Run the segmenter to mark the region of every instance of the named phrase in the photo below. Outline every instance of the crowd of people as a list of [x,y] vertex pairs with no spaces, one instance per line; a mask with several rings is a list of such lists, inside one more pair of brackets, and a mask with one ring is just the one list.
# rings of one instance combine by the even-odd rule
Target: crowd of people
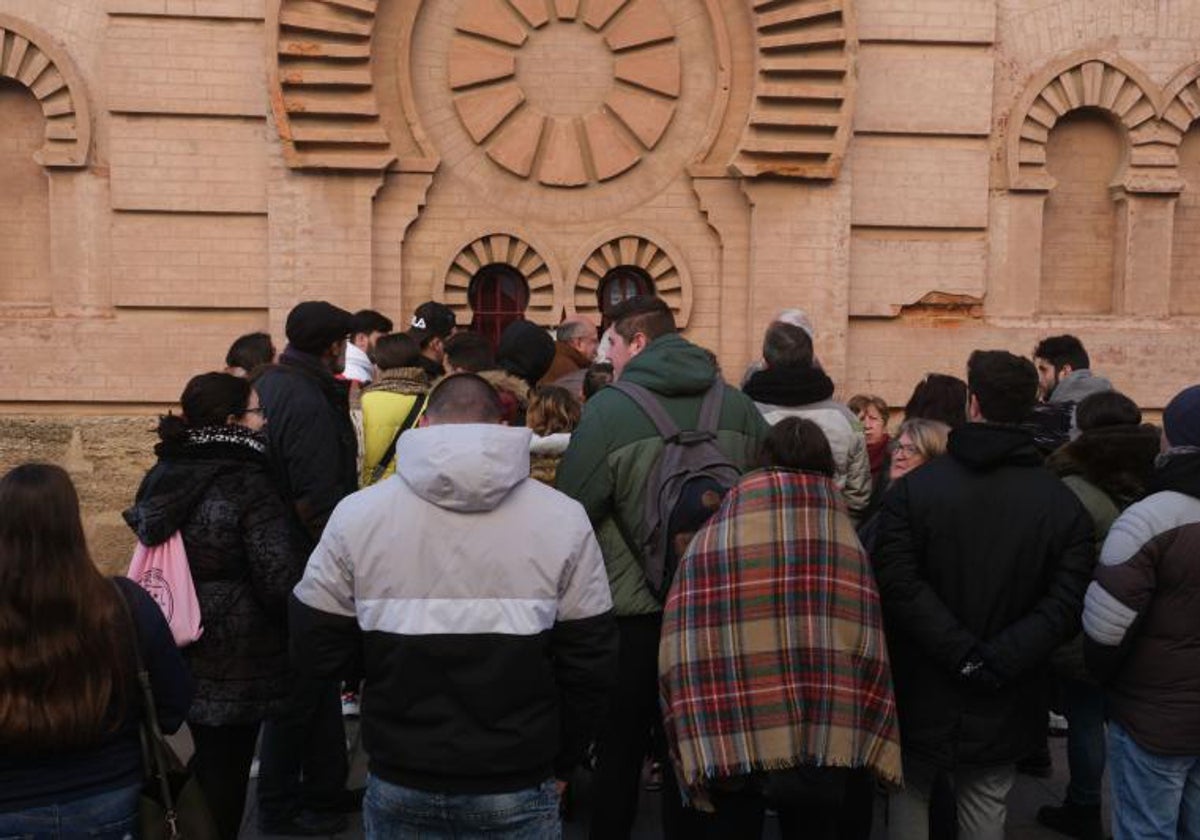
[[[881,820],[894,840],[1001,838],[1016,772],[1046,773],[1051,710],[1066,719],[1070,781],[1063,804],[1041,809],[1037,820],[1069,837],[1100,839],[1104,769],[1116,840],[1200,838],[1200,384],[1180,391],[1152,427],[1134,402],[1092,371],[1084,346],[1071,335],[1043,339],[1028,357],[999,349],[972,352],[959,376],[929,373],[899,413],[874,394],[842,400],[814,350],[814,323],[800,310],[782,310],[764,332],[761,357],[732,385],[712,353],[682,337],[664,300],[640,295],[613,306],[599,325],[581,315],[547,330],[518,319],[493,340],[460,325],[444,303],[424,302],[400,332],[385,315],[308,300],[290,311],[282,353],[263,332],[237,338],[221,371],[196,375],[158,426],[157,456],[124,517],[142,547],[181,538],[203,625],[199,639],[178,648],[159,602],[127,578],[106,579],[91,561],[70,476],[51,464],[20,465],[0,479],[0,836],[135,837],[144,766],[137,673],[144,664],[163,731],[190,730],[191,766],[221,838],[237,838],[256,756],[258,830],[267,835],[329,836],[360,808],[367,837],[560,837],[574,778],[590,769],[589,837],[629,838],[648,764],[661,771],[664,838],[759,838],[771,811],[784,838],[869,838]],[[366,789],[350,790],[344,710],[360,716],[369,774]]]

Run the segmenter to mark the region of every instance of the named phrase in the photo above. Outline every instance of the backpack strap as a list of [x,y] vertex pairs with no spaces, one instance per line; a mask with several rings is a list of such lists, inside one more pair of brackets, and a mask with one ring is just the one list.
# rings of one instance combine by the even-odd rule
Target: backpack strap
[[721,375],[716,375],[706,394],[700,408],[698,424],[698,431],[706,432],[714,434],[718,431],[721,412],[723,405],[725,386]]
[[620,391],[630,398],[648,417],[657,429],[660,436],[665,440],[671,440],[680,434],[680,429],[656,397],[647,389],[635,383],[619,380],[608,386]]
[[706,392],[700,408],[696,430],[681,431],[661,403],[648,389],[631,382],[616,381],[609,386],[621,391],[634,401],[655,425],[661,437],[665,440],[677,440],[683,443],[693,443],[701,439],[709,439],[717,433],[724,396],[724,382],[720,376],[716,376]]
[[379,481],[394,458],[399,438],[403,433],[413,426],[426,401],[426,396],[416,394],[416,398],[410,410],[393,437],[388,447],[383,454],[380,460],[372,470],[371,483],[373,484]]

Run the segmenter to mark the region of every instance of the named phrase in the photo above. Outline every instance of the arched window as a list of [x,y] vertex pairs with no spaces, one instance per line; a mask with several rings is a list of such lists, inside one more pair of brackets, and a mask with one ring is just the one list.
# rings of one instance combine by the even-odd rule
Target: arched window
[[606,329],[609,324],[607,313],[616,305],[630,298],[641,295],[651,295],[655,293],[654,283],[649,274],[639,266],[619,265],[608,271],[601,280],[597,290],[598,305],[602,316],[602,329]]
[[37,100],[25,87],[7,79],[0,78],[0,302],[12,304],[45,304],[50,300],[49,183],[45,170],[34,158],[44,143],[45,123],[42,110]]
[[1114,258],[1117,235],[1117,208],[1110,194],[1110,187],[1121,165],[1125,141],[1121,131],[1105,113],[1094,109],[1081,109],[1064,115],[1051,131],[1046,146],[1046,169],[1057,182],[1046,199],[1043,227],[1043,264],[1040,310],[1052,314],[1106,314],[1113,311]]
[[511,323],[523,318],[530,299],[529,285],[525,277],[509,264],[495,263],[480,268],[471,279],[468,290],[468,300],[473,312],[472,329],[487,337],[496,346],[505,328]]

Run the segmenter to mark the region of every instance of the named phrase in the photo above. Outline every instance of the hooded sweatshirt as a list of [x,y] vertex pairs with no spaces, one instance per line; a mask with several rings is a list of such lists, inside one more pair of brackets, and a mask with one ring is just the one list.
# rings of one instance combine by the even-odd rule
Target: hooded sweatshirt
[[[612,588],[615,613],[620,616],[654,614],[663,609],[646,582],[642,559],[637,551],[644,522],[646,486],[664,444],[654,424],[630,398],[616,389],[604,388],[588,401],[558,471],[557,487],[583,504],[596,528]],[[626,365],[620,376],[651,391],[681,430],[696,429],[703,397],[719,373],[708,353],[677,334],[667,334],[654,340]],[[744,469],[754,464],[760,443],[770,429],[751,399],[726,384],[718,425],[717,444],[732,463]]]
[[335,509],[292,600],[293,655],[298,665],[324,677],[340,674],[361,654],[366,680],[363,701],[364,742],[372,773],[391,783],[433,792],[494,793],[529,788],[556,774],[561,778],[577,763],[602,712],[615,674],[616,634],[600,552],[583,508],[556,491],[529,478],[529,429],[463,423],[413,429],[398,439],[396,475],[348,497]]
[[1048,401],[1052,403],[1078,403],[1088,396],[1098,393],[1113,391],[1112,383],[1107,378],[1095,375],[1088,369],[1073,370],[1073,371],[1060,379],[1050,396]]

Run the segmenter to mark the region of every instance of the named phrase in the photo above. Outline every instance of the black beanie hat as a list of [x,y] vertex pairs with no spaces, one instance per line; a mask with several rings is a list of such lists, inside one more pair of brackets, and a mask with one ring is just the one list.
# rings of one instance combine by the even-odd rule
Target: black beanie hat
[[291,346],[303,352],[317,354],[322,352],[335,342],[348,336],[353,327],[353,316],[348,312],[325,301],[306,301],[294,306],[287,318],[285,332]]
[[1167,405],[1162,416],[1164,432],[1168,441],[1172,447],[1189,446],[1200,446],[1200,385],[1194,385],[1179,392]]
[[512,323],[505,329],[500,339],[496,356],[498,365],[503,369],[527,382],[533,388],[546,373],[555,359],[555,342],[544,329],[526,320],[520,320]]

